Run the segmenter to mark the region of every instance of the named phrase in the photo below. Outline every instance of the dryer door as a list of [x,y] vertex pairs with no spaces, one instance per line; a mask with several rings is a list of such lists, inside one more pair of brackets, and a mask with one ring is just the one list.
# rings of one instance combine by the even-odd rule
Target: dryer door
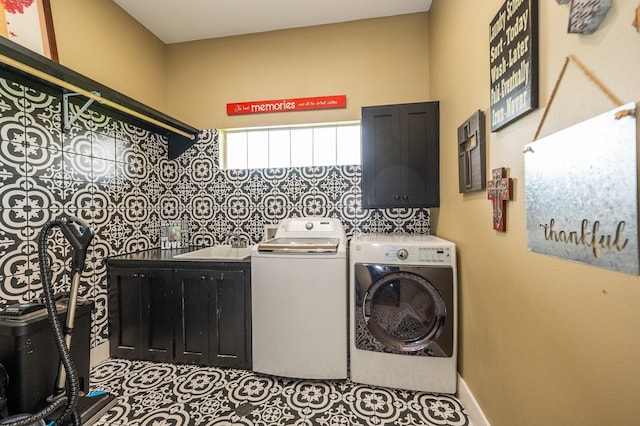
[[369,330],[374,337],[386,346],[407,353],[416,352],[425,348],[441,333],[445,323],[447,312],[446,305],[438,289],[422,276],[414,273],[400,270],[394,267],[395,271],[391,271],[377,278],[368,288],[363,298],[362,311],[366,323]]

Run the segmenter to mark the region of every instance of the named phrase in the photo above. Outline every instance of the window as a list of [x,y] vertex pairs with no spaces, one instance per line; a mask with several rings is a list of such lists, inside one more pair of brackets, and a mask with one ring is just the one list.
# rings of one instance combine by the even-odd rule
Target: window
[[257,129],[231,130],[223,132],[224,137],[221,143],[222,150],[222,169],[233,169],[274,168],[316,166],[347,165],[360,164],[360,124],[342,124],[340,125],[327,125]]

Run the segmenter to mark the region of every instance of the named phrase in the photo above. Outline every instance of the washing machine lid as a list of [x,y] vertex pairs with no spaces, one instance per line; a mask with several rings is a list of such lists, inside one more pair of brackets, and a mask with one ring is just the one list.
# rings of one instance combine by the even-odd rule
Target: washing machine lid
[[337,253],[340,242],[340,238],[305,238],[299,237],[297,238],[275,238],[258,244],[258,252],[285,253]]

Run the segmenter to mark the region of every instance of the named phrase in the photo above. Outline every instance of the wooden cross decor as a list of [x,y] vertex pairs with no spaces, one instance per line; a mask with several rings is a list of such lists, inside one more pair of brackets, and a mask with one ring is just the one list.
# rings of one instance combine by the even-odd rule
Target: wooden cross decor
[[506,201],[511,199],[512,195],[512,179],[507,177],[505,168],[492,169],[492,178],[494,179],[487,182],[487,193],[488,199],[492,201],[493,211],[493,228],[498,231],[505,232],[506,205]]
[[458,140],[459,192],[463,193],[485,189],[486,175],[485,122],[484,113],[480,109],[458,128]]

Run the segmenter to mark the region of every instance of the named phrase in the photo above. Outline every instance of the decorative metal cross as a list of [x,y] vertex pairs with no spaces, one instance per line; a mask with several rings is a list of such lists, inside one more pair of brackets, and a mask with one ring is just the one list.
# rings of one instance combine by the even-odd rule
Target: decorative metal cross
[[506,205],[506,201],[511,199],[512,193],[512,179],[507,177],[505,168],[492,169],[492,178],[494,179],[487,182],[487,195],[489,200],[492,200],[493,212],[493,228],[498,231],[505,232]]

